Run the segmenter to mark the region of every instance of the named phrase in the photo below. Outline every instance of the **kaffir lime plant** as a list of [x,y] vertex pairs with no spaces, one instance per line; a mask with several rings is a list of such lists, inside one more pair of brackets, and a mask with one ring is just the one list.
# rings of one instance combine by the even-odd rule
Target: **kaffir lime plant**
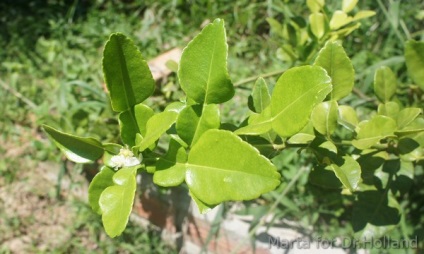
[[[405,108],[392,100],[396,91],[396,78],[389,68],[383,66],[375,74],[375,92],[381,102],[376,113],[364,120],[358,119],[355,108],[341,104],[340,100],[351,93],[354,85],[354,68],[340,43],[330,40],[319,52],[314,64],[289,69],[281,75],[271,94],[263,78],[257,80],[248,103],[251,112],[241,126],[229,128],[221,123],[219,105],[232,99],[235,91],[227,69],[227,47],[224,21],[219,19],[205,27],[184,49],[179,65],[178,74],[180,85],[186,96],[184,100],[171,103],[159,114],[143,103],[154,92],[155,84],[147,64],[142,55],[131,40],[119,33],[112,34],[104,49],[103,70],[113,110],[118,112],[122,144],[103,143],[92,138],[79,137],[44,126],[45,131],[70,160],[79,163],[89,163],[98,160],[104,165],[89,186],[89,201],[94,211],[101,215],[106,232],[111,238],[120,235],[125,228],[131,212],[136,189],[136,173],[145,170],[153,175],[154,184],[165,187],[171,187],[186,183],[191,196],[201,211],[205,212],[222,202],[234,200],[250,200],[274,189],[284,180],[269,158],[286,148],[297,147],[311,151],[318,158],[309,178],[311,183],[333,189],[337,189],[355,199],[352,220],[354,231],[360,231],[371,227],[397,224],[401,217],[395,197],[404,191],[408,182],[399,181],[400,177],[413,178],[414,163],[423,159],[424,135],[424,121],[421,108]],[[405,58],[413,80],[423,88],[422,77],[414,72],[424,69],[423,43],[410,41],[407,45]],[[156,146],[159,139],[166,134],[169,138],[169,145],[166,154],[157,153]],[[339,135],[340,129],[351,134],[348,140]],[[260,137],[261,142],[249,142],[250,135]],[[267,152],[269,148],[275,151],[271,154]]]

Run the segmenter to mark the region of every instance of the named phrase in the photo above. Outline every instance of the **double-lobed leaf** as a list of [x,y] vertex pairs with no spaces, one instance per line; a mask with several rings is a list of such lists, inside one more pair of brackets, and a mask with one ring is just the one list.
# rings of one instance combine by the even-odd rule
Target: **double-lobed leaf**
[[120,33],[113,33],[110,37],[105,46],[103,54],[103,70],[106,84],[109,91],[113,110],[119,112],[131,109],[134,106],[142,102],[146,99],[154,92],[155,86],[155,82],[146,61],[145,61],[140,52],[132,41],[124,35]]
[[272,94],[271,101],[272,128],[276,133],[282,137],[287,137],[295,134],[301,130],[306,125],[309,120],[311,112],[316,105],[324,100],[324,98],[332,91],[331,79],[323,68],[319,66],[304,66],[292,68],[281,75],[276,84]]
[[124,143],[130,146],[134,146],[137,133],[141,134],[141,136],[145,136],[146,131],[147,121],[154,115],[154,111],[151,108],[144,104],[141,103],[134,106],[133,110],[129,110],[119,113],[119,120],[121,137]]
[[348,57],[341,44],[338,42],[329,41],[320,51],[316,60],[315,61],[314,65],[320,66],[326,70],[328,74],[331,78],[333,89],[331,93],[331,99],[338,100],[350,94],[353,88],[354,84],[354,77],[355,75],[352,63]]
[[357,138],[351,142],[356,148],[361,149],[366,149],[376,144],[381,140],[387,137],[392,136],[397,129],[396,122],[392,118],[380,115],[378,115],[367,121],[364,121],[358,124],[357,129]]
[[177,186],[184,182],[185,176],[187,157],[187,153],[183,146],[179,143],[173,139],[171,139],[169,145],[168,151],[166,155],[160,158],[156,164],[156,171],[154,172],[153,181],[156,184],[164,187],[168,187]]
[[102,144],[97,140],[93,138],[81,137],[76,136],[59,131],[47,125],[43,125],[43,128],[48,135],[54,142],[59,149],[63,152],[68,159],[74,162],[79,163],[87,163],[94,162],[102,156],[104,152],[104,148]]
[[275,167],[268,159],[259,154],[258,150],[242,140],[237,136],[231,132],[222,130],[207,130],[201,137],[191,150],[188,157],[185,180],[191,192],[202,202],[209,205],[213,205],[230,200],[247,200],[256,198],[260,195],[276,188],[280,182],[280,176]]
[[235,92],[227,70],[227,55],[228,47],[226,41],[226,34],[224,25],[224,21],[217,18],[214,22],[206,26],[187,46],[183,51],[180,62],[178,73],[179,80],[182,88],[189,98],[200,104],[222,103],[227,101],[233,97]]
[[334,100],[330,100],[332,101],[327,101],[319,103],[313,110],[311,116],[311,120],[314,127],[318,132],[324,135],[331,135],[335,130],[337,126],[338,110],[338,103]]
[[265,81],[262,77],[261,77],[256,80],[256,81],[251,94],[248,99],[248,106],[250,110],[256,113],[260,113],[266,108],[267,108],[270,103],[271,97],[269,93],[268,87]]
[[113,181],[114,185],[107,187],[101,194],[99,200],[99,205],[102,216],[103,225],[108,236],[115,237],[121,234],[124,230],[127,224],[132,208],[134,200],[136,187],[136,167],[124,167],[113,175]]
[[88,193],[89,203],[91,207],[94,211],[100,215],[102,214],[102,212],[100,208],[99,201],[101,194],[107,187],[114,185],[113,178],[113,174],[114,176],[115,172],[112,168],[105,166],[95,176],[92,180],[89,186]]

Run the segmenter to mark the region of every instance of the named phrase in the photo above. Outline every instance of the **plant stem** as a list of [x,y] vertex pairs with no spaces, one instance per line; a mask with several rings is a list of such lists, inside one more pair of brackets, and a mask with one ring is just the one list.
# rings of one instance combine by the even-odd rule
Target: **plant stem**
[[[278,205],[281,201],[284,198],[300,177],[307,169],[307,167],[302,167],[298,172],[290,181],[281,193],[274,202],[270,209],[268,211],[263,217],[259,223],[249,231],[248,238],[246,239],[250,239],[256,232],[256,231],[266,223],[266,218],[271,214],[277,209]],[[230,253],[236,253],[245,242],[246,240],[245,238],[243,241],[239,242],[232,252]]]
[[276,76],[283,73],[286,69],[282,69],[275,71],[263,74],[264,75],[253,76],[239,81],[234,84],[235,87],[241,86],[241,85],[252,82],[259,78],[260,77],[265,78],[269,77]]

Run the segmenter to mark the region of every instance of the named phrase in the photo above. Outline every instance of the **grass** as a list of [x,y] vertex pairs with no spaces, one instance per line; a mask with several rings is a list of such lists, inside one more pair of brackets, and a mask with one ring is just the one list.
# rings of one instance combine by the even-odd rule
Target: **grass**
[[[245,89],[239,88],[233,101],[222,106],[224,122],[237,124],[243,121],[247,113],[247,97],[254,82],[243,82],[249,78],[285,69],[275,52],[280,44],[269,34],[269,27],[264,17],[283,19],[288,8],[298,15],[306,15],[304,3],[253,0],[225,1],[151,1],[114,1],[23,0],[13,1],[7,0],[0,4],[0,31],[0,174],[1,198],[11,200],[14,208],[24,210],[24,201],[34,204],[34,209],[50,209],[52,217],[63,209],[76,223],[68,224],[64,223],[57,235],[65,235],[66,240],[60,247],[49,241],[52,235],[28,234],[37,224],[37,219],[30,215],[0,212],[0,238],[1,242],[15,240],[15,245],[24,244],[30,252],[89,252],[99,253],[168,252],[173,250],[161,242],[156,232],[131,223],[124,235],[116,239],[108,239],[103,232],[99,216],[92,213],[83,200],[76,200],[72,195],[58,196],[57,187],[59,174],[63,161],[61,156],[40,130],[40,124],[45,123],[62,130],[84,136],[92,136],[105,141],[119,142],[118,125],[103,89],[103,80],[101,68],[102,48],[110,33],[120,31],[133,39],[148,59],[175,47],[183,47],[207,22],[217,18],[225,18],[229,48],[229,65],[230,75],[234,83],[241,83]],[[377,10],[377,16],[363,22],[362,27],[343,42],[357,72],[357,88],[368,94],[372,92],[373,68],[383,64],[389,65],[398,75],[401,82],[408,82],[402,58],[403,52],[403,40],[412,37],[423,38],[419,9],[424,9],[423,1],[407,1],[371,2],[361,1],[361,9]],[[306,174],[288,195],[301,204],[302,211],[285,211],[286,206],[279,204],[279,216],[288,216],[305,227],[319,221],[323,224],[323,231],[336,228],[338,224],[332,220],[317,216],[317,209],[331,219],[341,215],[332,210],[334,203],[326,203],[330,198],[322,197],[325,202],[320,204],[316,201],[321,195],[319,190],[305,188],[307,180]],[[163,107],[165,100],[178,100],[182,97],[174,74],[158,86],[155,97],[148,103],[157,108]],[[294,176],[300,161],[296,153],[289,153],[274,159],[286,178]],[[82,173],[79,168],[71,166],[63,181],[68,181],[74,190],[88,184],[85,179],[78,178]],[[353,96],[344,100],[346,104],[364,103]],[[271,75],[267,79],[271,87],[278,75]],[[165,87],[174,91],[169,97],[164,96]],[[43,187],[46,174],[53,181]],[[275,201],[274,193],[264,197],[271,202]],[[1,252],[9,252],[3,245]],[[25,186],[24,196],[19,192]],[[308,158],[302,164],[309,164]],[[333,234],[341,233],[337,229]]]

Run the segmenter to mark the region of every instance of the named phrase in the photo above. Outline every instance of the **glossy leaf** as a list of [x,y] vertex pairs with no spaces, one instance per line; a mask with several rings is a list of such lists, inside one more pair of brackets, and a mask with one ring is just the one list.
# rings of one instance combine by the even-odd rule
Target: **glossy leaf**
[[103,53],[103,70],[106,84],[109,91],[113,110],[119,112],[131,109],[135,105],[140,103],[149,97],[154,91],[156,85],[146,61],[143,58],[140,52],[132,41],[121,33],[115,33],[110,36]]
[[309,17],[310,27],[313,34],[314,35],[319,39],[325,34],[325,17],[322,13],[316,12],[317,13],[312,13]]
[[408,69],[408,73],[412,80],[424,90],[424,42],[419,42],[412,40],[405,43],[405,61]]
[[218,105],[214,104],[209,104],[207,105],[195,105],[189,106],[183,109],[179,115],[176,123],[176,127],[178,135],[189,145],[194,145],[204,132],[210,129],[218,129],[220,126],[220,117]]
[[338,122],[349,130],[354,131],[357,124],[358,124],[358,120],[357,115],[355,109],[349,106],[344,105],[340,105],[338,108],[339,116]]
[[80,137],[61,132],[49,126],[43,124],[43,129],[54,142],[59,149],[63,152],[68,159],[74,162],[79,163],[89,163],[97,160],[103,155],[104,151],[103,145],[97,140],[93,138]]
[[331,98],[334,100],[338,100],[350,94],[352,90],[354,85],[354,81],[355,73],[351,62],[343,48],[339,42],[328,41],[318,54],[318,56],[314,64],[315,65],[323,67],[331,78],[333,87],[331,94]]
[[140,103],[141,104],[137,104],[134,108],[134,113],[136,122],[141,135],[144,136],[145,136],[147,129],[147,123],[150,118],[154,115],[154,111],[148,106],[144,104]]
[[124,144],[131,146],[134,146],[136,134],[140,132],[137,123],[131,110],[127,110],[125,111],[120,113],[118,118],[120,127],[120,132],[121,138]]
[[203,214],[204,214],[212,210],[215,206],[216,205],[209,205],[203,202],[199,199],[190,191],[189,190],[189,194],[193,200],[196,204],[198,208],[200,213]]
[[356,5],[357,5],[358,1],[359,0],[343,0],[342,3],[342,10],[346,13],[347,13],[353,10]]
[[175,140],[171,139],[169,146],[168,152],[164,157],[160,158],[156,165],[156,170],[153,177],[153,182],[158,185],[165,187],[179,186],[184,180],[185,178],[187,154],[184,148]]
[[244,126],[234,132],[238,135],[258,135],[266,133],[272,130],[272,126],[271,107],[267,107],[266,109],[259,114],[254,113],[249,117],[248,121],[248,125]]
[[359,184],[361,181],[361,168],[358,162],[355,161],[352,157],[348,156],[344,156],[343,159],[343,164],[341,165],[331,164],[330,167],[335,173],[335,174],[340,181],[343,185],[346,188],[353,192],[357,189]]
[[[413,138],[418,140],[422,139],[419,137],[423,137],[423,135],[424,134],[420,133],[424,131],[424,120],[422,117],[418,117],[410,123],[405,127],[400,130],[398,130],[394,133],[399,136],[412,135]],[[424,146],[424,143],[421,144]],[[422,141],[424,142],[424,138]],[[414,136],[417,135],[419,136]]]
[[101,216],[102,212],[100,208],[99,201],[101,194],[107,187],[114,185],[113,179],[112,179],[115,172],[112,168],[107,167],[103,167],[95,176],[92,180],[89,186],[88,193],[89,203],[94,212],[98,213]]
[[280,183],[280,176],[275,167],[269,160],[259,154],[258,150],[247,143],[243,142],[240,138],[231,132],[222,130],[207,130],[201,137],[189,153],[185,180],[191,192],[200,200],[204,203],[212,205],[231,200],[247,200],[257,198],[262,194],[270,191],[276,188]]
[[404,128],[414,121],[422,112],[422,109],[418,108],[404,108],[406,109],[402,109],[397,116],[396,121],[397,119],[397,125],[399,129],[403,129]]
[[340,10],[336,10],[333,14],[333,15],[330,21],[330,28],[333,30],[339,29],[341,27],[351,22],[352,21],[352,17],[348,16],[345,12]]
[[184,50],[181,57],[178,75],[180,82],[182,88],[188,97],[200,104],[205,103],[222,103],[231,99],[234,95],[234,88],[227,72],[227,47],[224,21],[220,19],[216,19],[213,23],[206,26],[199,35],[196,36],[187,46]]
[[331,83],[331,79],[323,68],[316,66],[303,66],[293,68],[285,72],[278,80],[273,91],[271,101],[272,128],[282,137],[287,137],[295,134],[301,130],[306,125],[309,120],[310,115],[314,107],[319,103],[323,101],[326,96],[330,93],[332,88]]
[[397,81],[396,77],[389,67],[383,66],[376,70],[374,78],[374,90],[376,95],[380,101],[384,103],[390,101],[391,97],[392,98],[396,91],[397,87]]
[[382,139],[393,135],[397,128],[396,123],[393,119],[385,116],[378,115],[367,121],[364,121],[358,124],[357,129],[357,139],[352,141],[352,143],[356,148],[361,149],[366,149],[378,143]]
[[316,13],[314,12],[319,12],[323,7],[325,3],[325,0],[307,0],[306,3],[311,12]]
[[315,136],[310,134],[304,133],[298,133],[289,138],[287,142],[290,144],[306,144],[312,142],[312,141],[315,137]]
[[114,185],[106,188],[100,196],[99,205],[102,212],[102,221],[107,235],[113,238],[121,234],[124,230],[127,224],[132,208],[134,200],[136,187],[136,167],[127,167],[119,170],[113,177]]
[[251,96],[249,96],[248,105],[249,109],[254,112],[259,113],[260,113],[266,108],[267,108],[270,103],[271,97],[265,80],[261,77],[256,80]]
[[320,102],[313,110],[311,116],[311,120],[314,127],[318,132],[324,135],[331,135],[335,130],[337,126],[338,106],[337,102],[334,100],[330,101]]
[[146,129],[146,133],[141,142],[137,144],[139,151],[143,151],[148,148],[156,142],[160,137],[164,133],[174,124],[177,118],[178,113],[174,111],[165,111],[151,117],[147,122]]

